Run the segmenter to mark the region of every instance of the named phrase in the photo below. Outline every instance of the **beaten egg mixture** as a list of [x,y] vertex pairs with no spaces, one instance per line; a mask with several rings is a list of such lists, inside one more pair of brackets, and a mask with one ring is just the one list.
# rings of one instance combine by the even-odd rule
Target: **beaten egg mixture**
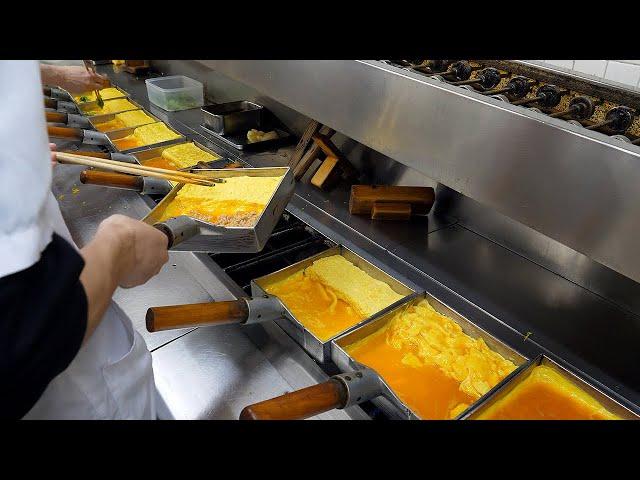
[[221,157],[209,153],[201,149],[191,142],[170,147],[163,150],[161,156],[150,159],[143,162],[144,166],[149,166],[168,169],[177,170],[195,165],[200,161],[208,162],[219,159]]
[[154,119],[141,110],[134,110],[115,114],[115,118],[105,122],[97,123],[95,126],[98,131],[103,132],[107,132],[125,128],[130,128],[155,122]]
[[[117,89],[112,87],[109,87],[98,90],[103,100],[118,98],[124,97],[125,95]],[[94,91],[89,91],[73,97],[78,103],[91,102],[98,100]]]
[[377,371],[401,400],[423,419],[451,419],[456,417],[503,379],[516,368],[514,364],[489,348],[481,338],[473,338],[465,334],[458,323],[434,310],[427,300],[422,300],[396,314],[384,328],[345,348],[351,357]]
[[217,225],[228,226],[253,226],[269,201],[282,177],[260,177],[238,176],[225,178],[225,183],[219,183],[212,187],[186,184],[178,191],[175,197],[166,207],[159,221],[163,221],[181,215],[185,215]]
[[178,138],[180,138],[180,136],[167,127],[163,122],[158,122],[146,125],[135,128],[134,133],[124,138],[113,140],[113,142],[120,151],[127,150],[135,148],[159,143]]
[[510,392],[490,406],[478,416],[479,419],[534,420],[610,420],[619,418],[604,408],[601,404],[554,369],[545,365],[540,365],[533,368],[530,374],[513,388]]
[[108,114],[117,113],[130,110],[134,110],[138,108],[135,105],[125,98],[118,98],[120,99],[106,100],[104,102],[104,106],[101,108],[96,104],[84,110],[85,113],[90,116],[102,114]]
[[350,327],[380,311],[404,297],[391,289],[389,285],[372,277],[339,254],[315,260],[312,265],[283,280],[264,287],[268,293],[277,296],[300,322],[320,339],[325,341]]

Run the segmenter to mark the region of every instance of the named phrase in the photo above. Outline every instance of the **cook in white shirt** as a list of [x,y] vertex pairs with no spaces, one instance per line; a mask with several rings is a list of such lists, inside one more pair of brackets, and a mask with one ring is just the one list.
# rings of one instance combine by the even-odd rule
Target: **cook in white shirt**
[[[131,322],[110,300],[117,286],[128,288],[142,284],[157,273],[168,258],[166,236],[148,225],[121,215],[114,215],[101,223],[93,239],[79,252],[79,292],[70,292],[78,280],[70,278],[64,267],[72,264],[73,243],[51,191],[51,166],[42,97],[42,87],[39,66],[36,61],[0,61],[0,208],[0,287],[0,300],[10,305],[1,315],[0,345],[6,345],[0,367],[6,369],[5,377],[11,379],[4,402],[11,402],[13,393],[21,402],[33,395],[33,386],[43,382],[44,391],[23,418],[88,419],[156,419],[155,388],[150,355],[142,338],[132,327]],[[47,322],[57,326],[50,334],[51,341],[66,342],[62,314],[64,310],[86,312],[86,330],[77,337],[77,353],[64,370],[52,379],[44,379],[49,365],[57,363],[43,354],[56,348],[45,341]],[[69,287],[47,296],[48,289],[61,288],[49,266],[56,264],[55,252],[70,252],[69,262],[59,264],[60,272],[66,272]],[[41,274],[54,277],[40,285],[35,285],[30,299],[15,298],[14,292],[26,291],[17,284],[30,274],[40,271],[31,281],[37,284]],[[26,330],[31,315],[38,318],[38,329]],[[71,305],[57,305],[69,298],[80,299]],[[38,298],[47,299],[46,310],[39,308]],[[61,359],[69,352],[67,344],[61,351]],[[18,402],[17,412],[26,407]]]

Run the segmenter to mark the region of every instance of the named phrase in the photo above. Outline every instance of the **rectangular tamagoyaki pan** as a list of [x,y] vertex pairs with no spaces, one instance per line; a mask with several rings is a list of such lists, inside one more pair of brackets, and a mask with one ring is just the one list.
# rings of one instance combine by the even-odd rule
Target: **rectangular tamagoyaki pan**
[[373,369],[353,359],[347,352],[345,348],[386,326],[397,313],[426,298],[436,311],[447,316],[461,326],[464,333],[473,338],[482,338],[490,348],[515,364],[517,368],[479,399],[458,415],[455,419],[460,419],[476,405],[527,366],[527,358],[514,349],[494,337],[428,293],[423,292],[415,294],[375,316],[369,321],[350,329],[331,341],[330,355],[332,361],[342,373],[332,376],[329,381],[248,406],[241,413],[240,419],[302,419],[314,416],[336,408],[341,409],[366,401],[370,401],[394,418],[398,419],[419,420],[419,415],[403,402],[382,377]]
[[222,158],[219,154],[207,147],[200,143],[196,141],[183,141],[168,145],[159,146],[138,151],[130,155],[135,159],[138,164],[143,165],[147,161],[157,157],[161,156],[164,150],[168,148],[173,147],[179,144],[188,143],[192,143],[200,149],[207,153],[216,157],[216,160]]
[[224,226],[214,224],[184,215],[159,222],[165,208],[176,196],[179,191],[183,188],[183,184],[176,184],[160,203],[142,220],[164,231],[170,239],[170,249],[178,251],[236,253],[256,253],[262,250],[294,192],[295,185],[292,172],[289,167],[265,167],[261,168],[226,169],[214,169],[198,172],[204,177],[219,178],[223,179],[240,176],[269,177],[275,176],[280,177],[280,181],[254,225],[250,227]]
[[606,387],[600,389],[543,354],[531,360],[525,367],[514,372],[508,377],[508,381],[503,382],[478,401],[462,415],[461,419],[466,420],[476,420],[491,406],[511,392],[516,386],[526,379],[535,367],[540,365],[544,365],[551,368],[596,400],[611,413],[623,419],[640,420],[640,415],[632,411],[617,401],[608,393],[606,393]]
[[[174,186],[172,182],[158,178],[135,176],[119,173],[103,171],[88,168],[80,173],[80,179],[83,184],[94,185],[136,191],[143,194],[164,195],[168,194]],[[186,143],[192,143],[205,152],[214,155],[217,159],[205,163],[209,165],[228,162],[215,152],[196,141],[191,142],[179,142],[174,144],[156,147],[130,154],[105,153],[85,152],[74,152],[77,154],[128,162],[142,165],[148,160],[161,156],[165,149]],[[227,168],[223,165],[216,167],[212,166],[208,168]]]
[[77,105],[70,99],[66,99],[62,97],[57,97],[55,98],[47,96],[43,97],[44,108],[50,111],[58,112],[62,113],[62,112],[80,115],[81,114]]
[[[117,114],[125,112],[118,112],[116,113],[108,114],[104,114],[92,116],[85,117],[88,123],[91,127],[97,131],[99,131],[98,126],[99,124],[111,121],[115,119]],[[145,125],[150,123],[154,123],[162,121],[158,117],[143,109],[135,109],[133,110],[127,110],[130,112],[137,110],[141,110],[147,115],[151,118],[151,120],[131,127],[118,128],[109,130],[105,130],[101,133],[107,133],[116,132],[128,128],[134,128]]]
[[114,140],[121,139],[133,134],[137,127],[132,127],[105,133],[80,128],[62,127],[48,125],[47,127],[49,136],[54,137],[67,139],[87,144],[106,146],[116,152],[124,154],[142,151],[152,147],[173,145],[173,144],[186,141],[186,137],[178,132],[169,125],[165,123],[166,127],[179,136],[176,138],[154,144],[140,146],[128,149],[120,149],[115,145]]
[[[336,255],[340,255],[372,277],[385,283],[404,298],[386,308],[383,311],[403,301],[409,296],[415,294],[415,290],[406,285],[394,277],[363,258],[343,245],[338,245],[277,271],[251,281],[251,289],[253,297],[268,296],[265,289],[267,285],[283,280],[308,267],[316,260],[325,257]],[[350,329],[344,330],[326,340],[322,340],[303,325],[287,307],[283,305],[286,313],[284,317],[275,320],[277,324],[315,359],[321,363],[325,363],[330,360],[331,341]],[[368,322],[374,315],[359,322],[350,328],[355,328]]]
[[273,320],[306,351],[315,359],[323,364],[330,360],[331,341],[343,333],[366,323],[374,318],[377,314],[363,320],[326,340],[321,340],[303,325],[278,297],[266,294],[265,287],[269,284],[288,277],[308,267],[317,259],[334,255],[341,255],[372,277],[385,283],[403,298],[380,311],[385,312],[404,302],[411,295],[415,294],[414,290],[345,247],[338,245],[273,273],[251,280],[252,297],[230,301],[176,306],[152,307],[147,312],[147,330],[151,332],[188,326],[207,326],[234,323],[244,324],[265,322]]
[[152,119],[151,120],[131,127],[116,128],[100,132],[98,128],[98,125],[115,119],[117,114],[125,112],[120,112],[112,114],[105,114],[93,116],[88,116],[79,114],[59,112],[45,112],[47,122],[53,122],[61,124],[60,126],[64,126],[76,128],[88,129],[92,129],[102,133],[109,133],[118,131],[127,128],[135,128],[146,124],[159,122],[162,121],[154,115],[141,109],[130,110],[131,111],[141,110]]
[[[96,116],[105,115],[108,113],[100,113],[92,115],[91,110],[98,106],[97,100],[92,102],[87,102],[76,104],[79,113],[83,115],[90,116]],[[134,106],[130,108],[128,107],[123,110],[120,110],[116,112],[108,112],[111,113],[121,113],[121,112],[139,109],[144,109],[142,106],[130,97],[123,97]],[[122,100],[122,97],[112,99],[104,100],[105,103],[109,102],[113,100]]]
[[66,101],[71,101],[71,95],[67,91],[55,86],[43,86],[43,96],[48,98]]
[[[88,106],[89,109],[91,106],[95,106],[98,104],[97,100],[93,101],[84,101],[86,102],[76,100],[75,96],[68,94],[69,97],[72,102],[79,106]],[[114,88],[120,92],[120,95],[107,99],[110,100],[124,98],[131,100],[130,94],[125,91],[119,87],[115,85],[110,85],[110,87],[104,87],[107,88]],[[105,98],[104,101],[108,101]]]

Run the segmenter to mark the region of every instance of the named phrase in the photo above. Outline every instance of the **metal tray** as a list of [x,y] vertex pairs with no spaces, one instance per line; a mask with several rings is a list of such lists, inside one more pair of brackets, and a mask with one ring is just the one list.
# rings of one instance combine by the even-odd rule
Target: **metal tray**
[[158,146],[138,151],[132,155],[141,166],[145,161],[161,156],[164,150],[171,147],[175,146],[179,144],[188,143],[192,143],[204,151],[221,159],[223,158],[220,154],[214,151],[200,143],[196,141],[186,141],[186,138],[185,141],[177,142],[173,144],[169,145]]
[[497,388],[495,388],[463,414],[462,419],[467,419],[471,420],[478,419],[479,415],[489,407],[512,391],[519,383],[528,377],[535,366],[544,365],[552,368],[595,399],[612,413],[624,419],[629,419],[640,420],[640,415],[632,411],[616,401],[609,394],[605,393],[605,389],[600,390],[580,377],[544,355],[540,355],[525,366],[525,368],[519,369]]
[[[89,116],[85,117],[92,128],[98,131],[96,124],[107,122],[113,120],[117,114],[125,112],[120,112],[112,114],[105,114],[93,116]],[[140,109],[154,120],[141,124],[137,125],[133,127],[124,127],[127,128],[134,128],[151,123],[154,123],[162,121],[157,117],[144,109]],[[118,131],[124,128],[101,132],[104,133],[109,133]],[[139,109],[133,110],[126,110],[129,111],[134,111]]]
[[235,149],[249,152],[254,151],[260,151],[279,148],[295,142],[296,137],[284,130],[277,128],[265,128],[265,130],[269,131],[273,130],[277,132],[279,138],[259,142],[249,143],[246,137],[247,131],[233,135],[220,135],[213,131],[204,124],[200,125],[205,132],[220,140],[225,144]]
[[[75,99],[73,95],[69,94],[70,100],[71,101],[80,107],[81,106],[93,106],[97,105],[98,101],[84,102],[80,102]],[[118,90],[121,94],[121,96],[109,98],[108,100],[123,98],[127,98],[130,99],[130,95],[126,92],[120,88],[112,84],[110,88],[114,88]],[[108,101],[105,98],[104,101]]]
[[99,132],[95,132],[98,134],[105,135],[107,138],[110,146],[116,151],[122,153],[131,153],[138,152],[149,149],[153,147],[169,146],[178,143],[182,143],[186,141],[186,137],[174,129],[164,121],[165,125],[171,130],[180,136],[177,138],[155,144],[141,146],[129,149],[121,150],[113,143],[114,140],[121,139],[132,134],[137,127],[132,127],[105,133]]
[[[192,143],[204,151],[217,157],[216,161],[225,159],[217,153],[196,141],[187,142],[183,141],[172,144],[155,147],[139,151],[131,155],[135,162],[141,165],[147,160],[161,156],[165,149],[184,143]],[[162,194],[170,192],[174,185],[175,184],[167,180],[159,179],[153,179],[152,182],[150,177],[146,177],[147,190],[142,193],[147,193]]]
[[[397,293],[405,297],[382,311],[386,311],[405,301],[407,296],[415,294],[414,290],[342,245],[338,245],[280,270],[258,278],[251,281],[251,290],[254,297],[266,295],[265,287],[269,284],[282,280],[308,267],[317,259],[338,254],[342,256],[374,278],[385,282]],[[291,311],[285,305],[286,317],[275,321],[277,324],[298,343],[315,359],[321,363],[325,363],[331,359],[331,344],[333,340],[346,332],[365,324],[371,320],[375,315],[361,321],[349,329],[339,333],[327,340],[322,340],[317,337],[300,322],[295,317]]]
[[[270,235],[294,192],[295,184],[292,172],[289,167],[268,167],[261,168],[224,169],[203,171],[201,175],[222,178],[227,178],[237,176],[254,176],[258,177],[273,176],[280,176],[281,180],[268,203],[253,227],[224,227],[199,220],[186,216],[181,216],[167,220],[161,223],[176,235],[184,239],[170,250],[201,252],[254,253],[262,250]],[[142,221],[152,225],[157,224],[165,207],[173,200],[184,184],[177,184],[166,196]]]
[[[482,338],[489,347],[507,359],[513,362],[518,368],[504,379],[455,419],[461,419],[471,410],[521,371],[528,366],[526,357],[477,326],[469,320],[428,293],[417,294],[388,310],[378,315],[373,319],[365,324],[351,329],[331,342],[331,359],[341,372],[350,372],[363,370],[363,365],[354,359],[345,351],[345,347],[358,341],[386,326],[395,314],[408,306],[413,305],[423,299],[427,299],[436,311],[447,316],[460,325],[465,333],[473,338]],[[382,394],[370,401],[394,418],[411,419],[421,419],[418,415],[402,402],[382,377],[378,374],[378,381],[380,385]]]
[[261,125],[263,107],[255,103],[244,100],[214,105],[210,105],[202,107],[204,125],[213,132],[219,135],[232,135],[255,128],[259,128]]

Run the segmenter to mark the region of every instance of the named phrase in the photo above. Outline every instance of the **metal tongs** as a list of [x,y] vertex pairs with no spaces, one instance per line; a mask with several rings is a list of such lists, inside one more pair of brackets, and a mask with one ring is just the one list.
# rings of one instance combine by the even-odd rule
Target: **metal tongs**
[[[95,66],[91,60],[83,60],[84,65],[87,72],[97,75],[95,68]],[[99,92],[99,90],[94,90],[94,94],[95,93],[98,106],[102,109],[104,106],[104,101]]]

